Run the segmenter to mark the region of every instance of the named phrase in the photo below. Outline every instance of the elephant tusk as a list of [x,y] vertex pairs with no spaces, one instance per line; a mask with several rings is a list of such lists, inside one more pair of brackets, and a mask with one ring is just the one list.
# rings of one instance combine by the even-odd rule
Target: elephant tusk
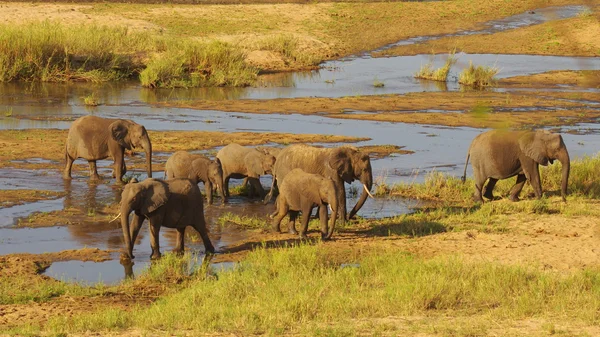
[[363,187],[364,189],[371,198],[375,198],[374,197],[367,188],[365,184],[363,184]]
[[109,223],[111,223],[118,219],[121,215],[121,213],[119,213],[116,217],[109,221]]
[[332,213],[333,213],[333,210],[330,204],[328,204],[329,211]]

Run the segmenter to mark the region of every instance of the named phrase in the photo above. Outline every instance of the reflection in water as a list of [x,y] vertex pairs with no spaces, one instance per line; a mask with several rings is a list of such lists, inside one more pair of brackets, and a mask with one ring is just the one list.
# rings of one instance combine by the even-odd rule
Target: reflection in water
[[448,90],[448,82],[444,81],[445,82],[439,81],[421,79],[417,79],[419,82],[424,91],[432,92],[434,91],[438,91],[447,92]]

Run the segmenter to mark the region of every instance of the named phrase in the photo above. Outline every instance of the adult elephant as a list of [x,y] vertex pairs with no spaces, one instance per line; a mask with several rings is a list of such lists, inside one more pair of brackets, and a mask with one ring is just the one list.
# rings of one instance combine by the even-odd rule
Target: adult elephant
[[216,157],[220,160],[223,170],[223,185],[227,197],[229,194],[228,186],[230,178],[238,179],[242,179],[247,177],[249,182],[254,190],[258,192],[262,199],[266,194],[260,182],[259,177],[265,174],[271,174],[274,165],[276,161],[275,157],[264,152],[248,147],[242,146],[236,143],[232,143],[219,150]]
[[[306,172],[320,175],[333,180],[335,184],[338,198],[338,216],[344,221],[352,218],[364,204],[368,196],[373,196],[369,193],[373,183],[371,163],[369,156],[352,146],[343,146],[335,148],[318,148],[302,144],[294,144],[283,149],[279,154],[273,170],[273,184],[269,194],[265,199],[266,203],[271,199],[278,184],[281,184],[289,172],[296,168],[301,168]],[[363,185],[363,191],[358,201],[347,217],[346,204],[346,196],[344,182],[351,184],[355,180],[359,180]]]
[[[214,248],[208,236],[202,203],[203,198],[197,185],[188,179],[176,179],[165,181],[150,178],[138,183],[128,183],[122,191],[120,209],[122,230],[126,245],[125,258],[134,259],[133,246],[145,218],[149,220],[151,237],[152,259],[160,258],[159,233],[161,226],[177,229],[177,244],[174,252],[183,253],[185,228],[190,225],[198,231],[202,239],[207,253],[214,253]],[[129,221],[129,214],[134,211],[131,228]]]
[[191,180],[197,185],[200,181],[204,184],[206,196],[209,205],[213,203],[213,186],[218,190],[222,198],[222,203],[225,204],[226,200],[223,184],[223,172],[221,163],[219,159],[212,160],[202,155],[196,154],[191,154],[185,151],[177,151],[168,159],[165,165],[165,179],[182,178],[186,178]]
[[471,159],[475,183],[474,201],[483,202],[482,192],[485,182],[490,179],[483,192],[483,196],[493,201],[493,188],[498,180],[517,176],[516,184],[510,190],[510,200],[519,201],[519,195],[526,181],[529,180],[537,199],[542,197],[541,181],[539,171],[539,165],[546,166],[556,160],[561,161],[562,169],[561,194],[564,202],[566,200],[568,180],[570,171],[570,161],[568,152],[561,135],[542,130],[532,131],[513,131],[493,130],[481,134],[475,137],[470,146],[467,156],[462,181],[466,180],[466,170],[470,157]]
[[63,174],[64,179],[70,179],[72,166],[75,159],[83,158],[88,161],[90,168],[90,179],[95,180],[100,179],[97,170],[96,161],[111,157],[114,161],[114,168],[113,175],[120,183],[126,171],[124,157],[125,149],[141,148],[145,151],[148,177],[152,177],[152,146],[146,129],[141,125],[130,120],[101,118],[96,116],[83,116],[74,121],[69,130],[65,148],[66,165]]
[[[288,213],[290,214],[289,229],[290,233],[294,234],[298,234],[295,227],[295,221],[300,210],[303,214],[300,232],[300,237],[305,238],[308,226],[310,216],[314,207],[319,207],[319,214],[322,239],[330,239],[334,230],[338,207],[338,198],[334,181],[317,174],[306,173],[302,169],[296,168],[289,172],[279,187],[280,193],[276,201],[278,214],[273,221],[273,230],[280,233],[280,222]],[[332,209],[331,222],[328,227],[327,220],[327,205]]]

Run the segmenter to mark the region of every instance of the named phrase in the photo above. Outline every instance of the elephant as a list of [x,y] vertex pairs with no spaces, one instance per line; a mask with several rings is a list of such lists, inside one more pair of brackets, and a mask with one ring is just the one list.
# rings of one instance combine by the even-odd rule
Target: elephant
[[[203,198],[197,185],[187,178],[177,178],[166,181],[150,178],[140,182],[130,183],[125,186],[121,195],[120,213],[121,217],[121,225],[126,246],[125,258],[134,259],[133,246],[145,218],[149,220],[152,252],[151,259],[160,258],[159,233],[161,226],[177,229],[177,243],[174,252],[183,253],[185,228],[191,226],[198,231],[203,241],[206,253],[211,255],[215,250],[209,238],[203,211]],[[131,228],[129,222],[129,214],[134,211]]]
[[205,191],[209,205],[213,204],[213,186],[218,190],[222,198],[223,205],[227,202],[223,186],[223,172],[220,160],[217,158],[213,160],[198,154],[191,154],[185,151],[177,151],[168,159],[165,165],[165,179],[180,178],[188,178],[198,185],[199,181],[204,183]]
[[[282,148],[269,146],[256,146],[255,149],[264,152],[265,154],[275,156],[275,160],[280,152],[281,152]],[[260,195],[259,191],[254,191],[253,186],[249,184],[248,177],[245,177],[241,185],[247,188],[248,188],[249,194],[249,195],[253,195],[255,193]]]
[[228,184],[230,178],[239,179],[248,177],[248,181],[254,190],[258,192],[263,199],[266,193],[259,180],[260,175],[271,174],[274,165],[276,161],[275,157],[264,152],[249,147],[245,147],[236,143],[232,143],[219,150],[216,157],[221,161],[223,172],[223,185],[226,195],[229,196]]
[[96,161],[110,157],[114,159],[114,168],[113,175],[120,183],[126,171],[124,157],[125,149],[141,148],[145,151],[148,177],[152,178],[152,145],[145,127],[130,120],[101,118],[96,116],[83,116],[74,121],[69,130],[65,148],[65,155],[66,165],[63,174],[63,179],[71,179],[71,171],[74,160],[81,158],[87,159],[90,167],[90,180],[100,180],[97,170]]
[[[273,196],[278,184],[281,184],[289,172],[296,168],[302,168],[305,172],[317,174],[333,180],[335,184],[338,198],[338,210],[337,214],[343,222],[354,217],[363,205],[368,196],[373,197],[370,192],[373,182],[371,165],[369,156],[353,146],[342,146],[334,148],[319,148],[303,144],[294,144],[283,149],[279,154],[273,170],[273,185],[264,202],[268,202]],[[363,185],[363,193],[347,217],[346,196],[344,182],[351,184],[357,178]]]
[[[322,239],[330,239],[333,233],[337,216],[338,202],[338,197],[336,187],[333,180],[317,174],[307,173],[299,168],[290,171],[280,185],[279,188],[280,193],[276,201],[278,213],[273,222],[273,230],[280,233],[280,222],[288,213],[290,214],[289,229],[290,233],[294,234],[298,234],[295,228],[295,221],[299,211],[302,211],[302,226],[300,230],[300,237],[305,239],[310,216],[314,207],[319,207],[319,215],[321,226],[321,233]],[[327,224],[327,205],[332,209],[331,222],[328,228]]]
[[[542,198],[542,191],[539,170],[539,165],[547,166],[549,162],[551,165],[555,159],[561,162],[562,168],[561,194],[562,200],[566,202],[567,187],[570,170],[570,161],[568,152],[561,135],[542,130],[530,131],[515,131],[493,130],[482,133],[474,138],[467,153],[465,166],[462,181],[466,181],[466,172],[469,160],[471,158],[475,184],[474,201],[483,202],[482,195],[491,200],[494,198],[492,192],[495,185],[498,180],[517,176],[516,184],[511,188],[509,199],[518,202],[520,193],[526,181],[530,182],[537,198]],[[489,177],[489,181],[484,190],[484,184]]]

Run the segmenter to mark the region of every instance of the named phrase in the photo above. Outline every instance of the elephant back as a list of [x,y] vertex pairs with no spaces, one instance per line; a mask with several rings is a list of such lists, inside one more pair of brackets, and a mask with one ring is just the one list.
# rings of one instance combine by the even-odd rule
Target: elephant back
[[298,168],[302,169],[305,173],[312,173],[322,175],[324,171],[324,163],[327,150],[310,146],[303,144],[295,144],[287,147],[280,151],[274,166],[273,172],[276,177],[279,185],[284,179],[293,169]]

